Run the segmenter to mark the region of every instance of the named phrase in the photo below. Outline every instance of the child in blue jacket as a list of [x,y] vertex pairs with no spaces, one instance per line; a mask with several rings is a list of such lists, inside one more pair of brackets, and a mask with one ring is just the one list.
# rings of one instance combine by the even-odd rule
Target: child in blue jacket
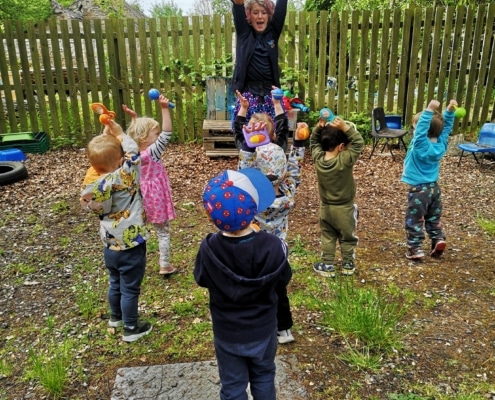
[[421,248],[425,235],[423,225],[432,242],[430,256],[435,257],[440,257],[446,248],[446,243],[441,221],[442,207],[441,192],[438,180],[441,160],[447,150],[449,136],[452,131],[454,120],[454,112],[457,105],[456,100],[451,100],[443,116],[437,110],[440,104],[437,100],[431,100],[427,108],[413,117],[414,136],[408,149],[404,162],[402,181],[409,185],[408,192],[408,205],[405,218],[405,227],[408,247],[406,257],[413,260],[418,260],[424,257],[424,252]]

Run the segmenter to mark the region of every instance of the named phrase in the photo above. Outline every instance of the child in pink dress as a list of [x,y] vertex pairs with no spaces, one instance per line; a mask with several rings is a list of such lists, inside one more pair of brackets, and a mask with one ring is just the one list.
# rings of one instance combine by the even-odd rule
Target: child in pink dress
[[161,130],[158,122],[152,118],[144,117],[137,117],[136,113],[125,105],[122,106],[123,110],[132,117],[132,121],[127,131],[128,135],[135,140],[139,147],[141,162],[141,178],[140,185],[147,222],[152,223],[158,238],[160,275],[169,275],[178,271],[170,263],[170,221],[175,219],[176,215],[173,203],[169,178],[161,158],[163,153],[169,142],[172,134],[172,125],[169,107],[169,100],[161,94],[157,100],[162,110],[162,125]]

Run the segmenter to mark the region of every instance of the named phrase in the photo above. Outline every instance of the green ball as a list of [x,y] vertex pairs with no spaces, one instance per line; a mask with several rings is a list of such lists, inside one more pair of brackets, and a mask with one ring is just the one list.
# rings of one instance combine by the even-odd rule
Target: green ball
[[466,114],[466,109],[462,107],[458,107],[455,111],[455,117],[459,118],[463,118]]

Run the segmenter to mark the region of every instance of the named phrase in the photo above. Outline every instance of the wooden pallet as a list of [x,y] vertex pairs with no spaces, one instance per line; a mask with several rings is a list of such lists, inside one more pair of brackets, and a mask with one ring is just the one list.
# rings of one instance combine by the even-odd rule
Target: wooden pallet
[[[232,131],[232,124],[231,120],[204,119],[203,124],[203,148],[207,156],[211,158],[214,157],[238,157],[238,150],[235,145],[234,138]],[[289,133],[289,147],[292,142],[292,138],[295,130],[295,122],[290,126]]]
[[230,120],[203,120],[203,149],[208,157],[238,157],[238,151],[235,146],[233,133],[232,132],[232,124]]

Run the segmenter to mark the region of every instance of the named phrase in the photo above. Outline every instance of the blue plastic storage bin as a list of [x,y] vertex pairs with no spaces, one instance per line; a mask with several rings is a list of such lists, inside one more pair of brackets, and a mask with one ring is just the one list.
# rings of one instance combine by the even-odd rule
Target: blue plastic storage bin
[[386,115],[385,117],[387,124],[388,128],[395,129],[402,129],[402,119],[401,115]]
[[0,150],[0,161],[25,161],[26,157],[22,150],[17,149],[13,148],[13,149]]

